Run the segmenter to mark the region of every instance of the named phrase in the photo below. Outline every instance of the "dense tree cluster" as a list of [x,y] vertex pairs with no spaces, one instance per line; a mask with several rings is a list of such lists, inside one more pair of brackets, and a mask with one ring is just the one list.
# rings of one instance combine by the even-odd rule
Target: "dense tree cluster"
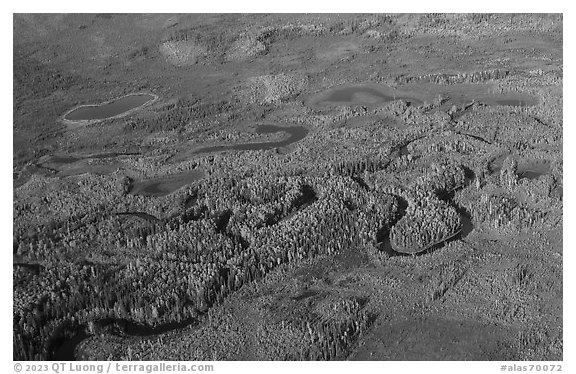
[[443,161],[425,168],[423,174],[412,181],[408,188],[396,187],[385,181],[374,180],[374,189],[402,197],[409,204],[404,216],[392,226],[389,232],[390,242],[394,250],[404,253],[417,253],[425,250],[452,237],[458,233],[462,225],[459,213],[445,201],[439,200],[454,191],[466,185],[466,172],[462,166],[451,162]]
[[298,95],[308,85],[308,80],[306,74],[284,74],[262,75],[249,78],[247,82],[247,92],[239,95],[250,104],[277,105],[283,102],[289,101]]
[[118,198],[125,192],[122,183],[123,177],[116,174],[98,177],[87,174],[76,177],[75,183],[66,183],[69,181],[52,178],[40,178],[33,176],[30,181],[16,191],[13,209],[15,219],[14,224],[15,235],[19,236],[26,232],[38,230],[44,230],[43,225],[49,229],[54,225],[85,216],[91,212],[97,211]]
[[432,163],[428,169],[427,167],[425,174],[415,179],[411,185],[411,187],[422,192],[427,191],[432,191],[438,194],[454,191],[456,189],[463,187],[466,183],[466,172],[463,166],[451,161],[443,160],[437,163]]
[[332,168],[332,172],[344,176],[351,176],[365,172],[375,172],[383,169],[389,164],[390,160],[389,158],[385,158],[380,160],[366,157],[360,160],[341,161],[335,162]]
[[[23,277],[15,280],[20,297],[17,302],[19,312],[15,313],[16,349],[21,358],[46,358],[51,348],[49,342],[65,326],[85,325],[90,322],[112,318],[153,326],[190,319],[223,301],[226,296],[243,285],[263,276],[279,265],[373,243],[376,231],[388,222],[387,218],[395,208],[395,199],[379,194],[368,194],[348,177],[329,177],[324,179],[290,176],[267,180],[259,177],[209,179],[198,185],[195,202],[181,214],[163,221],[150,221],[131,227],[124,224],[127,217],[107,214],[104,208],[95,213],[78,217],[78,223],[67,221],[51,230],[39,231],[33,239],[19,241],[16,254],[27,259],[41,259],[47,267],[36,279],[49,294],[36,305],[21,285]],[[83,263],[76,262],[80,252],[93,259]],[[342,328],[352,335],[349,325]],[[116,265],[99,264],[103,260]],[[43,312],[33,314],[38,307]]]
[[428,82],[436,84],[451,84],[474,83],[481,83],[490,80],[499,80],[507,77],[510,73],[510,71],[506,69],[489,69],[491,70],[486,70],[453,74],[439,73],[441,74],[429,74],[414,76],[407,76],[403,75],[396,77],[396,82],[400,84],[405,84],[419,82]]
[[[498,144],[513,149],[526,150],[554,144],[558,142],[561,136],[556,129],[542,122],[535,119],[531,116],[521,112],[517,113],[505,111],[499,108],[489,107],[482,110],[476,110],[472,113],[463,117],[464,121],[459,122],[457,128],[465,133],[481,137],[489,142]],[[504,122],[507,126],[501,126]]]
[[22,99],[26,96],[37,96],[48,95],[54,92],[62,90],[67,90],[74,86],[86,84],[87,80],[81,76],[68,73],[63,73],[55,71],[46,67],[46,65],[28,56],[24,56],[16,51],[14,55],[14,81],[15,95],[18,99]]
[[413,151],[427,156],[441,153],[445,153],[465,155],[477,155],[486,148],[486,146],[483,141],[465,134],[446,133],[435,136],[429,136],[421,140],[416,141],[412,143]]
[[461,228],[461,223],[459,214],[450,206],[446,203],[441,201],[434,201],[433,199],[426,204],[425,209],[412,209],[413,205],[410,205],[404,217],[393,226],[390,232],[390,239],[393,249],[399,252],[406,253],[417,253],[426,250],[434,245],[442,242],[458,233]]
[[230,32],[230,29],[204,25],[201,27],[195,27],[184,29],[178,29],[172,32],[164,41],[164,43],[170,42],[183,43],[189,43],[200,46],[204,50],[206,51],[206,55],[201,57],[207,57],[211,61],[222,62],[227,51],[235,40],[236,40],[237,36]]
[[548,221],[548,216],[553,213],[544,210],[534,209],[520,203],[514,198],[509,196],[503,195],[482,194],[478,203],[470,206],[471,210],[478,221],[483,222],[489,227],[494,229],[498,229],[505,233],[507,231],[516,232],[540,226],[544,226]]
[[[100,358],[168,358],[176,347],[185,359],[242,358],[247,353],[273,359],[342,360],[381,310],[393,318],[417,307],[449,308],[448,292],[461,285],[471,298],[499,285],[496,281],[467,283],[467,277],[493,275],[491,261],[496,245],[479,254],[470,244],[457,241],[420,261],[393,252],[416,254],[465,232],[471,220],[479,231],[464,240],[472,244],[479,237],[516,235],[523,230],[545,238],[547,229],[559,230],[562,219],[562,70],[555,44],[561,39],[561,15],[417,15],[320,16],[222,15],[193,26],[185,19],[150,18],[127,47],[107,55],[132,37],[125,33],[113,43],[104,29],[97,48],[82,46],[81,53],[64,62],[65,54],[77,46],[76,23],[66,20],[64,28],[47,27],[37,18],[19,19],[26,24],[14,53],[15,176],[20,179],[14,188],[13,269],[13,347],[15,360],[40,360],[56,357],[61,347],[87,335],[96,335],[84,347],[97,341],[105,352]],[[415,39],[421,59],[437,60],[439,45],[446,41],[460,62],[469,60],[478,51],[470,41],[505,34],[500,50],[509,50],[512,31],[546,32],[553,46],[545,52],[519,47],[523,56],[551,59],[548,68],[528,70],[496,68],[479,71],[421,74],[400,60],[387,58],[400,42]],[[79,103],[105,102],[104,97],[153,90],[161,99],[125,117],[72,126],[59,121],[64,113]],[[380,105],[360,102],[361,94],[344,106],[325,102],[331,86],[366,81],[388,83],[390,96],[406,98]],[[240,143],[285,140],[286,132],[262,133],[250,129],[263,123],[286,127],[305,126],[304,137],[254,150],[229,147]],[[532,286],[532,270],[521,264],[513,269],[513,292]],[[100,15],[79,29],[107,27],[114,22],[136,22],[130,16],[109,16],[102,27]],[[61,38],[42,37],[43,47],[37,50],[33,22],[47,35],[56,31]],[[524,106],[497,105],[497,99],[510,97],[536,104]],[[236,61],[254,61],[261,71],[240,71]],[[301,42],[309,46],[295,56],[285,52]],[[299,74],[293,67],[295,62],[318,67]],[[179,97],[193,83],[195,95]],[[169,67],[154,59],[160,56],[179,68]],[[385,66],[367,74],[361,66]],[[95,62],[74,69],[98,52]],[[197,170],[204,172],[197,178],[185,178]],[[108,156],[91,154],[104,147]],[[510,246],[510,261],[515,261],[515,247]],[[142,78],[139,65],[151,70]],[[557,269],[557,258],[553,257],[549,268]],[[518,257],[532,256],[530,247]],[[107,75],[96,82],[89,76]],[[513,311],[494,311],[508,317]],[[226,62],[224,70],[213,65]]]
[[175,103],[163,107],[156,113],[150,116],[132,118],[126,121],[124,128],[128,131],[143,130],[149,133],[175,130],[173,129],[183,130],[187,125],[195,120],[202,120],[207,118],[211,118],[222,113],[231,112],[238,109],[235,105],[228,100],[215,100],[208,102],[192,98],[180,99]]
[[[376,114],[387,116],[398,108],[408,120],[420,123],[402,131],[382,130],[376,122],[361,128],[333,129],[317,134],[315,141],[333,145],[324,149],[297,144],[295,151],[280,158],[272,152],[244,152],[233,155],[208,155],[160,170],[154,167],[167,157],[131,158],[125,162],[145,175],[160,175],[199,167],[206,170],[206,176],[191,189],[182,189],[167,197],[149,198],[127,194],[131,179],[119,173],[97,178],[89,175],[61,181],[54,188],[44,189],[53,180],[37,177],[17,190],[15,205],[15,255],[28,263],[42,263],[38,274],[23,268],[15,271],[15,354],[27,359],[49,358],[55,341],[98,320],[125,320],[145,326],[161,326],[198,319],[237,290],[283,265],[353,249],[376,254],[381,235],[388,235],[393,249],[399,252],[412,253],[420,252],[457,234],[461,227],[459,213],[443,199],[465,186],[473,174],[463,164],[484,175],[483,183],[506,183],[498,178],[489,179],[490,170],[485,164],[497,148],[454,132],[429,134],[439,119],[421,109],[411,110],[404,104],[394,104]],[[469,208],[474,220],[502,228],[508,221],[543,222],[548,216],[535,210],[511,207],[494,196],[490,216],[483,216],[480,208]],[[316,326],[324,337],[314,351],[302,352],[306,357],[335,358],[344,348],[342,336],[350,336],[361,330],[354,321]],[[191,100],[183,100],[158,111],[157,116],[166,122],[198,120],[204,112],[210,120],[222,109]],[[123,211],[144,212],[157,216],[156,220],[139,221],[115,214]],[[458,161],[445,161],[437,152],[463,155]],[[348,116],[375,114],[363,110],[356,112],[349,110],[339,113]],[[333,118],[320,116],[312,121],[316,126]],[[350,142],[362,145],[362,153],[346,145]],[[471,158],[476,147],[481,153],[477,161]],[[34,287],[40,287],[45,293],[34,293]],[[404,199],[409,207],[402,215]],[[249,167],[256,162],[261,168]]]

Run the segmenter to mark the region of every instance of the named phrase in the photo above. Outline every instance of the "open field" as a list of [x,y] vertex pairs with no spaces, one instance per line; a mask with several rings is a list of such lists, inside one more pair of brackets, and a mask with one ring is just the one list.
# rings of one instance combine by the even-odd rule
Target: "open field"
[[[552,14],[239,15],[113,14],[42,15],[14,14],[13,233],[13,359],[19,360],[562,360],[563,84],[562,15]],[[86,110],[78,121],[64,116],[75,109],[101,105],[134,93],[155,98],[105,115]]]

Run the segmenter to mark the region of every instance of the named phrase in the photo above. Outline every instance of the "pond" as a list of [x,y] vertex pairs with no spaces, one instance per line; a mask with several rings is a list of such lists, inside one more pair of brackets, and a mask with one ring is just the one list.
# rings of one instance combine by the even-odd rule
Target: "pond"
[[79,121],[100,120],[115,117],[139,107],[156,98],[156,96],[149,94],[134,94],[97,105],[85,105],[78,107],[67,113],[64,117],[66,120],[73,121]]
[[519,179],[535,179],[544,174],[536,171],[531,170],[527,170],[518,174]]
[[[50,175],[60,177],[66,177],[78,175],[86,173],[90,173],[98,175],[107,175],[125,167],[124,163],[118,160],[113,159],[123,156],[131,156],[141,154],[134,152],[107,152],[109,153],[77,155],[59,154],[55,154],[50,156],[42,157],[41,161],[28,167],[32,174],[45,175]],[[108,160],[103,162],[92,163],[88,160]]]
[[195,169],[159,178],[135,182],[132,186],[130,193],[135,195],[152,196],[164,196],[169,194],[204,177],[205,175],[204,171],[199,169]]
[[460,215],[460,219],[462,224],[462,226],[459,238],[462,239],[467,237],[474,229],[474,225],[471,218],[470,214],[463,208],[458,206],[457,210]]
[[499,100],[497,99],[493,101],[495,101],[497,105],[504,106],[521,106],[519,107],[529,106],[528,102],[524,100],[518,99],[501,99]]
[[82,159],[77,157],[71,156],[52,156],[49,160],[50,165],[51,164],[58,164],[63,165],[67,164],[74,163]]
[[96,175],[107,175],[112,173],[119,169],[125,168],[123,162],[113,162],[107,164],[85,165],[77,167],[72,167],[61,170],[55,174],[58,177],[67,177],[79,175],[88,173]]
[[365,84],[363,85],[355,85],[332,88],[326,91],[320,93],[314,96],[308,101],[308,105],[323,107],[337,105],[354,105],[377,106],[388,102],[392,102],[396,100],[403,100],[415,105],[422,105],[423,101],[409,95],[404,94],[386,86],[371,84]]
[[[550,160],[540,159],[533,159],[531,160],[522,160],[518,161],[518,164],[516,169],[516,173],[519,179],[536,179],[541,176],[549,174],[551,170]],[[510,154],[504,154],[495,158],[489,165],[489,167],[491,174],[495,174],[499,173],[505,160]]]
[[549,174],[551,169],[550,164],[548,160],[529,160],[518,164],[517,170],[516,172],[519,179],[536,179],[541,176]]
[[303,126],[294,126],[286,127],[271,125],[260,125],[255,128],[255,133],[260,134],[267,134],[280,132],[284,132],[288,134],[288,138],[280,141],[268,142],[247,143],[231,145],[225,145],[202,148],[192,153],[198,154],[217,152],[232,150],[267,150],[279,147],[284,147],[304,139],[308,133],[308,129]]
[[58,339],[58,340],[50,355],[49,360],[54,361],[76,361],[76,349],[79,344],[83,341],[90,336],[83,328],[74,333],[72,337],[66,339],[64,338]]

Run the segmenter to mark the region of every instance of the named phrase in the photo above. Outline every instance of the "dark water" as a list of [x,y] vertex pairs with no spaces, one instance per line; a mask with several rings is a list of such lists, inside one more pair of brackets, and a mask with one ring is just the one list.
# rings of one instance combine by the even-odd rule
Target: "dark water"
[[98,120],[113,117],[140,106],[153,99],[154,99],[154,96],[147,94],[139,94],[135,95],[129,95],[107,103],[99,105],[82,106],[65,115],[65,119],[73,121],[88,120]]
[[74,164],[81,161],[93,159],[103,159],[114,158],[120,156],[137,155],[140,153],[114,152],[108,152],[110,153],[105,153],[89,155],[53,155],[45,161],[40,164],[36,164],[34,168],[30,168],[30,172],[34,174],[43,174],[47,170],[59,177],[66,177],[88,173],[99,175],[107,175],[125,166],[121,161],[115,161],[106,164],[90,165],[80,165],[75,167],[66,165]]
[[62,342],[56,343],[57,347],[51,355],[50,360],[53,361],[72,361],[76,360],[75,352],[77,345],[89,336],[84,329],[80,329],[71,337],[67,339],[62,339]]
[[541,176],[545,174],[540,172],[529,170],[527,170],[518,174],[519,179],[535,179]]
[[285,140],[274,142],[266,142],[248,143],[232,145],[226,145],[203,148],[194,152],[195,154],[199,154],[233,150],[267,150],[279,147],[284,147],[301,140],[305,138],[308,133],[308,128],[301,126],[296,126],[284,127],[272,125],[260,125],[256,128],[255,132],[259,134],[265,134],[281,132],[287,133],[290,136]]
[[518,107],[530,106],[527,101],[519,99],[496,99],[498,100],[493,100],[495,101],[497,105],[504,106],[520,106]]
[[[125,319],[115,319],[109,318],[95,322],[100,328],[112,326],[115,328],[117,334],[142,337],[157,335],[184,328],[197,322],[197,318],[191,318],[178,322],[171,322],[155,326],[136,323]],[[76,360],[75,352],[77,347],[82,341],[91,336],[84,327],[78,327],[71,337],[57,339],[54,343],[51,355],[50,360],[55,361],[72,361]]]
[[162,196],[167,195],[187,185],[204,177],[204,171],[197,169],[192,170],[161,178],[136,182],[131,189],[130,193],[137,195],[150,196]]
[[399,155],[402,156],[406,156],[410,154],[410,153],[408,149],[408,144],[410,144],[411,143],[406,143],[406,144],[400,147],[399,150]]
[[459,133],[462,135],[463,135],[474,138],[475,139],[481,141],[485,143],[491,144],[493,144],[484,138],[473,134],[463,133]]
[[385,93],[375,87],[368,85],[360,85],[356,86],[353,86],[334,89],[326,96],[314,103],[317,105],[324,105],[328,104],[345,105],[355,104],[362,105],[376,105],[397,100],[404,100],[412,104],[419,105],[423,104],[423,102],[415,98],[406,96],[396,96]]
[[71,156],[52,156],[48,161],[52,164],[61,164],[61,165],[73,163],[78,161],[82,159],[82,158],[75,157]]
[[40,274],[40,273],[43,268],[43,266],[37,263],[13,263],[14,268],[15,267],[19,267],[24,268],[29,270],[35,274]]
[[336,90],[331,93],[323,102],[332,102],[336,103],[343,102],[352,102],[356,101],[357,94],[364,94],[365,98],[373,99],[376,101],[380,101],[385,102],[394,100],[394,97],[386,95],[379,91],[373,88],[367,87],[357,86],[359,87],[349,87]]
[[172,189],[169,185],[163,182],[153,182],[146,185],[141,189],[140,193],[143,194],[150,194],[152,195],[157,194],[165,194],[169,193]]
[[525,164],[518,165],[517,174],[519,179],[535,179],[543,175],[546,175],[550,173],[550,165],[548,161],[542,160],[534,160]]
[[138,155],[141,153],[135,152],[109,152],[111,153],[106,153],[91,155],[85,157],[85,158],[96,159],[103,159],[116,157],[121,156],[129,156]]
[[462,226],[460,234],[460,238],[465,238],[468,234],[474,230],[474,226],[472,222],[471,218],[468,212],[467,212],[462,208],[457,207],[457,210],[460,215],[460,219],[462,224]]

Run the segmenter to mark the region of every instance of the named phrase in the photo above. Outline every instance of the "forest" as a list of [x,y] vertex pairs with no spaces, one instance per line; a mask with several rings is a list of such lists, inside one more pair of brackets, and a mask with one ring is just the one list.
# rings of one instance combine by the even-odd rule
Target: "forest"
[[[252,14],[172,15],[111,14],[104,17],[90,14],[46,15],[14,14],[13,233],[13,360],[561,360],[563,347],[562,290],[563,156],[562,89],[562,15],[513,14],[305,15]],[[88,122],[63,120],[64,113],[78,106],[101,103],[133,93],[152,93],[159,99],[116,117]],[[338,90],[350,90],[350,102],[319,103]],[[272,125],[284,130],[258,131]],[[468,348],[456,349],[455,338]]]

